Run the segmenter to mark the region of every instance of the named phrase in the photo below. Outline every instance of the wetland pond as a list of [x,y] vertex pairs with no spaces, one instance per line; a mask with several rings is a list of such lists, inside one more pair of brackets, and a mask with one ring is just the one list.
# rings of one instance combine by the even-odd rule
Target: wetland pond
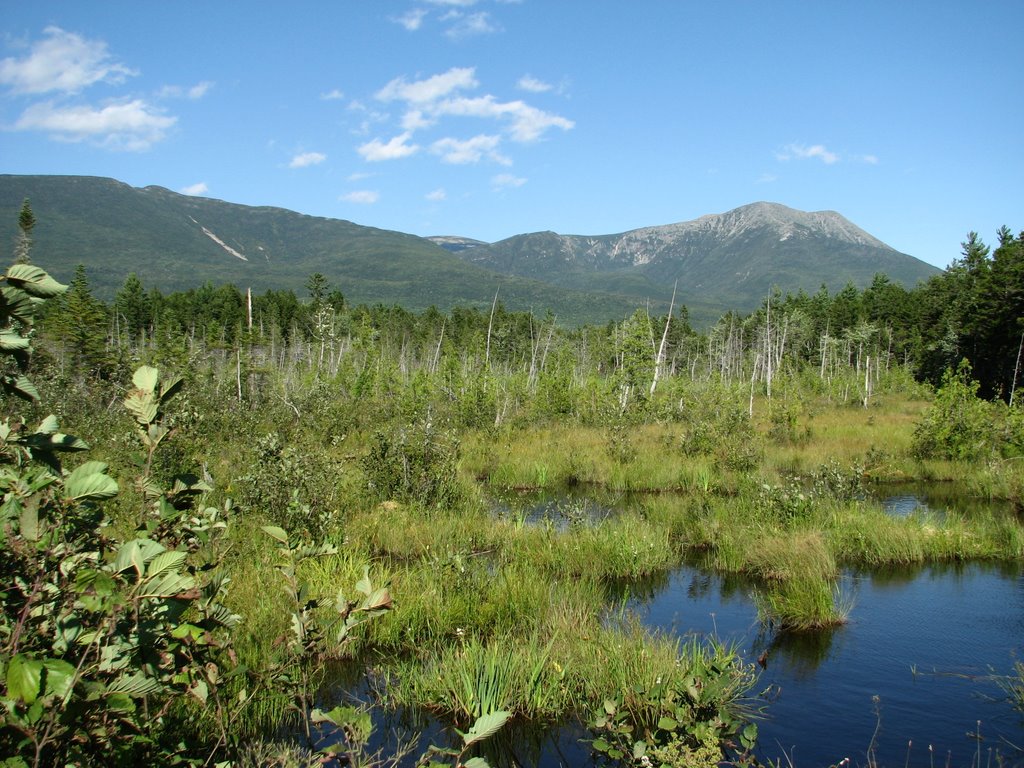
[[[765,659],[755,692],[767,690],[765,718],[759,721],[757,756],[761,761],[794,768],[833,766],[848,757],[851,765],[906,766],[1024,766],[1024,717],[1010,706],[994,677],[1012,672],[1014,661],[1024,660],[1024,568],[1022,564],[957,563],[908,568],[843,572],[841,592],[851,606],[848,622],[834,630],[802,634],[772,635],[758,621],[752,582],[686,565],[652,580],[625,586],[619,600],[652,629],[678,636],[713,636],[737,646],[746,660]],[[494,748],[506,765],[567,766],[591,764],[587,745],[578,742],[588,734],[576,723],[538,733],[512,728]],[[627,501],[588,495],[519,495],[495,502],[496,514],[514,514],[525,521],[562,527],[611,515]],[[876,496],[891,514],[904,515],[923,507],[939,515],[957,501],[947,495],[928,495],[920,486],[882,489]],[[437,725],[427,725],[437,739]]]

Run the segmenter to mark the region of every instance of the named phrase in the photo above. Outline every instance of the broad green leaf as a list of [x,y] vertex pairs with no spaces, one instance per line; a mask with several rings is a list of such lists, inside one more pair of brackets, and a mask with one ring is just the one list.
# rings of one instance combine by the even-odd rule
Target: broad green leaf
[[677,729],[680,724],[672,718],[663,715],[658,722],[658,728],[662,730],[673,731]]
[[6,672],[6,680],[9,698],[19,699],[27,704],[32,704],[38,697],[40,693],[43,666],[41,661],[26,656],[22,654],[16,654],[9,661]]
[[280,543],[286,546],[288,545],[288,535],[282,528],[275,526],[263,526],[262,530]]
[[504,726],[511,714],[506,711],[496,711],[478,718],[467,733],[463,735],[464,745],[467,746],[490,737]]
[[379,588],[372,593],[364,602],[361,608],[366,611],[371,612],[383,612],[391,609],[393,604],[391,596],[387,588]]
[[19,522],[19,532],[24,539],[30,542],[38,541],[39,535],[38,503],[29,503],[22,507]]
[[193,685],[189,687],[188,692],[197,698],[200,702],[204,704],[207,702],[209,693],[207,683],[201,680],[196,680]]
[[151,539],[141,538],[129,541],[119,549],[114,562],[114,571],[120,573],[132,566],[141,577],[145,570],[145,564],[166,548]]
[[174,550],[170,550],[159,553],[149,564],[146,572],[147,578],[153,578],[160,575],[166,571],[175,570],[183,563],[186,558],[186,553]]
[[165,405],[170,399],[174,397],[181,388],[183,384],[183,378],[179,376],[161,382],[160,395],[160,403]]
[[0,378],[0,383],[6,391],[20,398],[33,402],[38,401],[40,398],[38,391],[33,383],[26,376],[14,376],[8,375]]
[[195,579],[190,575],[170,572],[146,581],[140,592],[140,598],[153,598],[174,597],[195,587]]
[[44,299],[52,298],[62,294],[68,287],[56,281],[40,268],[29,264],[14,264],[7,269],[6,277],[9,283],[22,289],[31,296]]
[[131,391],[123,402],[127,410],[132,413],[140,424],[149,425],[156,419],[158,409],[158,405],[151,393],[141,391],[137,389]]
[[46,692],[54,694],[62,699],[66,697],[74,685],[76,673],[76,668],[66,661],[59,659],[44,659],[42,663],[45,671],[45,682]]
[[65,480],[65,497],[74,500],[100,500],[112,498],[119,492],[117,481],[105,474],[107,467],[103,462],[90,461],[85,463],[74,470]]
[[59,422],[55,415],[49,414],[39,425],[34,432],[37,434],[44,434],[49,435],[57,433],[59,429]]
[[29,339],[16,332],[8,330],[0,331],[0,350],[6,351],[10,351],[30,348],[31,344]]
[[490,765],[485,758],[477,756],[478,757],[473,757],[460,764],[466,768],[490,768]]
[[106,697],[106,705],[111,711],[125,713],[133,713],[136,708],[134,702],[130,696],[124,693],[115,693]]
[[5,316],[18,320],[27,325],[31,325],[33,317],[38,305],[28,293],[20,288],[13,285],[0,286],[0,317]]
[[50,452],[54,451],[69,452],[75,452],[89,449],[89,445],[77,437],[58,432],[54,434],[36,433],[27,436],[23,441],[26,446],[36,451]]
[[151,392],[155,392],[159,377],[159,373],[158,369],[151,366],[142,366],[135,371],[133,378],[133,384],[140,390]]
[[162,687],[158,681],[140,672],[129,675],[122,675],[110,683],[105,690],[108,695],[122,694],[134,697],[139,697],[159,691]]
[[369,596],[372,590],[372,585],[369,576],[369,568],[364,565],[363,576],[355,585],[355,589],[364,595]]

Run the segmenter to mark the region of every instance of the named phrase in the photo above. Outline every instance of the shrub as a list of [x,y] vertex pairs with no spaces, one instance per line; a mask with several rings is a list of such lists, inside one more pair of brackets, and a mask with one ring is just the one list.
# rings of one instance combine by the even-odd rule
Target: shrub
[[980,384],[970,378],[970,365],[964,360],[955,372],[947,371],[938,390],[935,401],[915,428],[912,451],[916,458],[939,458],[959,460],[975,460],[987,458],[1001,451],[1001,442],[992,404],[977,397]]
[[378,430],[372,437],[369,450],[361,463],[370,493],[379,501],[391,500],[418,503],[428,507],[453,507],[466,500],[466,491],[458,475],[459,455],[459,443],[453,434],[439,430],[427,419],[398,429],[393,432]]

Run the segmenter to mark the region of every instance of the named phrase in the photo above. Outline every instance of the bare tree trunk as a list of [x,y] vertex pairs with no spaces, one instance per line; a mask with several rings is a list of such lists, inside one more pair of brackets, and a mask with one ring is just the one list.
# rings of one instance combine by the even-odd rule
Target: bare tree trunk
[[485,367],[489,367],[489,360],[490,344],[493,322],[500,285],[496,290],[495,296],[492,305],[488,327],[485,356]]
[[1018,352],[1011,389],[1009,404],[1011,408],[1014,404],[1015,392],[1017,388],[1018,375],[1020,370],[1021,365],[1022,353],[1024,353],[1024,333],[1022,333],[1021,340],[1019,347]]
[[669,311],[667,316],[662,338],[655,359],[655,367],[652,382],[650,387],[649,396],[653,397],[661,374],[661,370],[664,363],[664,353],[671,320],[678,281],[674,285]]
[[748,416],[752,417],[753,413],[754,387],[757,371],[761,358],[759,353],[755,358],[750,384],[750,394],[748,410]]
[[436,373],[439,361],[445,328],[446,320],[444,318],[442,325],[431,368],[431,373]]

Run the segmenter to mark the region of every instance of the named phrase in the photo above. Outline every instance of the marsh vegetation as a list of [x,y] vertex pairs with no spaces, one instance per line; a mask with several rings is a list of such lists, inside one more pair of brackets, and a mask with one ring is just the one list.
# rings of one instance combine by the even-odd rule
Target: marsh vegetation
[[[825,637],[857,614],[848,574],[969,563],[1018,566],[1024,553],[1024,417],[1019,400],[982,400],[968,363],[950,368],[935,385],[916,379],[911,331],[896,324],[898,307],[873,315],[886,283],[836,297],[771,297],[750,317],[729,316],[702,335],[687,326],[685,314],[652,319],[642,311],[604,328],[561,329],[554,318],[492,310],[413,315],[393,307],[350,307],[321,280],[311,280],[310,302],[268,292],[247,310],[233,286],[161,297],[129,279],[111,308],[92,298],[82,271],[67,292],[34,266],[17,265],[4,278],[5,351],[9,353],[3,434],[4,615],[0,646],[5,672],[4,751],[23,764],[268,763],[278,754],[294,762],[331,754],[354,764],[389,764],[398,748],[375,733],[371,711],[414,710],[433,713],[447,728],[406,762],[474,765],[495,733],[522,724],[579,724],[595,761],[686,766],[756,761],[759,723],[773,705],[760,695],[759,666],[728,636],[646,624],[636,598],[685,567],[710,577],[742,579],[757,614],[753,632],[772,639]],[[1004,501],[1004,508],[890,514],[873,488],[910,480],[957,484],[967,496]],[[329,676],[340,660],[358,669],[367,710],[343,699]],[[1007,711],[1020,710],[1020,665],[1010,656],[995,661]],[[539,515],[507,500],[544,489],[576,496]],[[37,301],[47,299],[37,334],[29,335]]]

